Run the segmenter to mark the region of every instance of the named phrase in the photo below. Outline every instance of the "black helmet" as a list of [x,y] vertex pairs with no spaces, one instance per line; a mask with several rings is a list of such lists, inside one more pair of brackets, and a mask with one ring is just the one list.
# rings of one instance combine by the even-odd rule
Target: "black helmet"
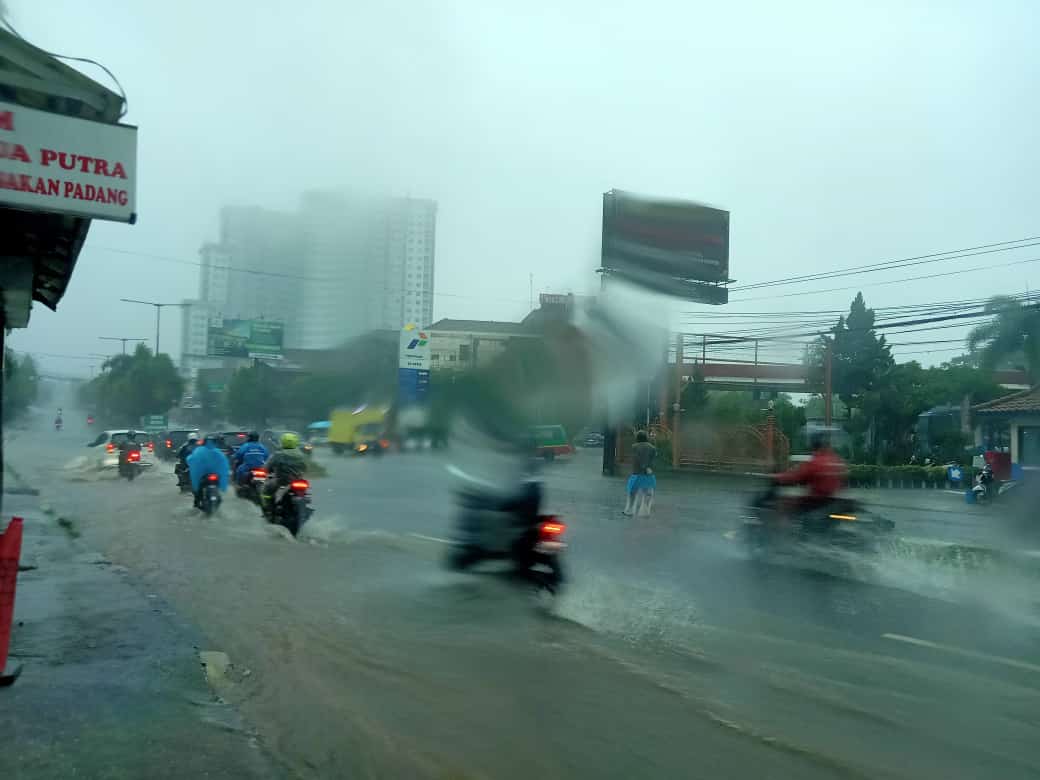
[[251,431],[248,435],[248,441],[253,442],[258,442],[260,437],[259,433],[255,431]]
[[648,442],[648,433],[644,430],[639,430],[635,436],[636,442]]
[[816,431],[811,434],[809,442],[810,446],[810,449],[814,451],[822,449],[828,446],[828,437],[826,433],[822,431]]

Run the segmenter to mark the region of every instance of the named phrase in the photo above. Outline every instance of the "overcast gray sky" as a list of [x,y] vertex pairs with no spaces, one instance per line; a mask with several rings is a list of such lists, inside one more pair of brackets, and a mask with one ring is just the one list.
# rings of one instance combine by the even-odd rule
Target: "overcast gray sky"
[[[128,122],[139,126],[138,225],[95,222],[57,315],[36,306],[30,327],[12,338],[15,348],[67,356],[112,351],[97,335],[152,337],[152,312],[117,302],[120,296],[177,301],[197,293],[197,268],[144,256],[151,253],[195,263],[199,245],[216,237],[218,208],[226,202],[292,209],[304,188],[353,188],[434,198],[439,204],[434,316],[517,319],[527,310],[529,273],[538,290],[585,292],[595,287],[602,192],[612,187],[704,201],[731,210],[731,275],[750,282],[1040,234],[1040,159],[1036,144],[1040,58],[1034,39],[1040,16],[1036,2],[631,2],[627,0],[507,3],[484,0],[363,3],[349,0],[181,0],[175,4],[132,0],[7,0],[11,21],[28,40],[47,50],[99,59],[118,75],[129,96]],[[861,278],[868,305],[882,306],[1017,292],[1040,285],[1036,264],[874,287],[877,282],[1040,256],[1039,248]],[[735,304],[729,310],[839,309],[847,307],[855,290]],[[179,352],[179,314],[164,316],[163,351]],[[924,347],[899,349],[897,356],[932,362],[951,356]],[[85,361],[42,357],[46,368],[86,374]],[[858,284],[843,280],[775,290],[774,294]],[[930,334],[924,337],[959,337],[964,327]]]

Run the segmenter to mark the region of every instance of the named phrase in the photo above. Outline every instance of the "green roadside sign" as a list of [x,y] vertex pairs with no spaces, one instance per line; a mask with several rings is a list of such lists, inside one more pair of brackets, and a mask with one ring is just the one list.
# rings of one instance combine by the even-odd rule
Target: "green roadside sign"
[[147,429],[165,429],[167,426],[167,417],[164,415],[146,415],[141,418],[141,426]]

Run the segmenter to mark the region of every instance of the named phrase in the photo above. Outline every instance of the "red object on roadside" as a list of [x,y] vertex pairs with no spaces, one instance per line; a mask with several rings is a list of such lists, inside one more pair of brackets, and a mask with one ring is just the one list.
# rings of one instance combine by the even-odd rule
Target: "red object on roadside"
[[22,539],[23,519],[15,516],[6,531],[0,535],[0,686],[10,685],[17,676],[17,670],[8,675],[5,669],[11,636],[16,584]]
[[994,451],[986,451],[983,456],[985,461],[992,467],[995,477],[999,480],[1006,481],[1011,478],[1011,458],[1009,453]]

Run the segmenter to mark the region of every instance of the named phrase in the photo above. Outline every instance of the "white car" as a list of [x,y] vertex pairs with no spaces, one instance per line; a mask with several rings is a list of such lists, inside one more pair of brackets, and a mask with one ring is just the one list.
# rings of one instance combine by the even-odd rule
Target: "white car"
[[[87,444],[87,447],[92,449],[90,457],[91,463],[99,468],[115,468],[119,464],[119,446],[128,440],[128,429],[104,430],[94,440]],[[138,432],[135,438],[141,443],[141,464],[149,466],[154,464],[154,444],[149,436],[143,432]]]

